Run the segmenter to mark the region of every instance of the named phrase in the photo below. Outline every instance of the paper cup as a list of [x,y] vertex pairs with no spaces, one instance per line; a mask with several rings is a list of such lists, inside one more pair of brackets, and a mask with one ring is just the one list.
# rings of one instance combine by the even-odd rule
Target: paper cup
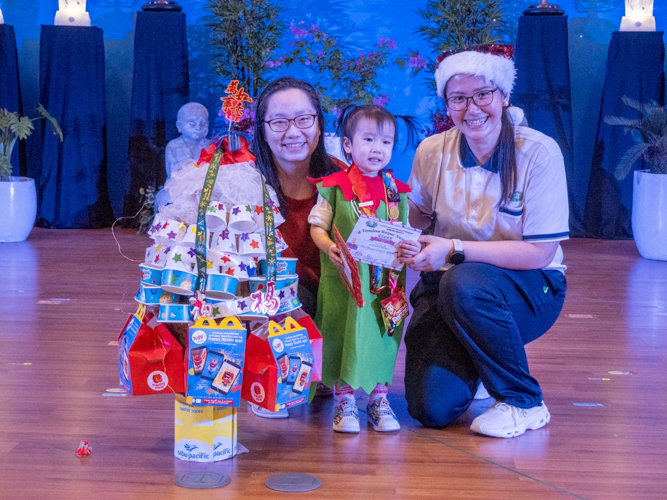
[[[283,257],[277,259],[276,270],[276,276],[283,276],[296,275],[296,268],[297,258],[281,258]],[[265,259],[260,261],[261,271],[262,275],[266,275],[267,268]]]
[[265,247],[262,235],[255,233],[243,233],[239,236],[238,249],[240,255],[253,256],[265,256]]
[[169,245],[180,243],[185,235],[187,227],[186,224],[171,219],[164,223],[161,229],[156,233],[155,238],[158,242]]
[[[266,287],[266,277],[251,277],[249,281],[250,292],[252,293],[258,290],[264,291]],[[276,280],[275,290],[280,290],[292,285],[298,283],[298,276],[294,275],[296,276],[290,277],[278,277]]]
[[190,247],[195,247],[196,243],[197,225],[193,224],[188,226],[184,236],[180,243],[182,245]]
[[149,287],[158,288],[161,286],[162,276],[162,268],[156,266],[145,264],[139,264],[142,273],[141,282],[145,287]]
[[207,230],[220,231],[226,229],[227,225],[227,212],[224,205],[217,201],[211,201],[207,210],[205,218]]
[[160,215],[159,214],[155,216],[153,223],[149,229],[148,234],[151,238],[155,238],[156,234],[161,230],[163,226],[168,220]]
[[249,233],[254,231],[257,227],[252,215],[253,213],[253,207],[250,205],[235,205],[229,212],[229,218],[228,229],[236,233]]
[[164,269],[169,269],[190,272],[196,267],[196,254],[194,248],[180,245],[173,245],[167,257],[167,262]]
[[178,323],[189,322],[192,320],[190,306],[185,304],[160,304],[157,321],[164,323]]
[[238,250],[236,240],[236,235],[227,230],[226,230],[219,233],[215,239],[214,250],[225,253],[237,254]]
[[150,247],[146,249],[145,256],[145,264],[158,268],[163,268],[166,263],[167,255],[166,246],[161,243],[157,242]]
[[193,295],[196,288],[196,274],[189,272],[170,269],[165,269],[162,274],[162,282],[161,286],[163,290],[172,293],[182,295]]

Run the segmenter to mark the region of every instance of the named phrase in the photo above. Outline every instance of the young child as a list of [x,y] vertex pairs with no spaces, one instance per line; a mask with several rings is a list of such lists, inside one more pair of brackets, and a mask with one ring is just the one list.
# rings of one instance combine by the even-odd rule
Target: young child
[[[339,122],[345,155],[354,162],[348,169],[314,181],[319,192],[318,200],[310,214],[311,236],[321,251],[322,268],[315,320],[323,337],[323,384],[334,387],[335,406],[333,428],[337,432],[360,432],[359,417],[353,390],[361,388],[370,395],[367,407],[368,420],[376,431],[395,431],[400,429],[400,425],[387,400],[387,384],[392,381],[395,362],[402,335],[402,324],[392,332],[388,332],[381,314],[381,301],[389,296],[393,287],[386,286],[386,271],[358,262],[365,305],[359,308],[342,283],[338,271],[342,266],[341,254],[333,239],[333,226],[337,228],[343,238],[347,239],[361,214],[407,224],[408,210],[406,194],[410,189],[406,184],[394,179],[391,171],[385,169],[391,158],[396,138],[396,117],[383,108],[372,104],[347,108]],[[405,286],[405,272],[403,268],[398,277],[398,286]]]

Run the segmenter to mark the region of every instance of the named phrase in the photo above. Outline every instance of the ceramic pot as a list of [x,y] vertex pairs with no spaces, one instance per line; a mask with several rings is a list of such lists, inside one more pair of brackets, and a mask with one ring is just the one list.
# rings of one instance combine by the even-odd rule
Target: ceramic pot
[[37,212],[37,198],[34,180],[30,178],[9,176],[9,182],[0,181],[0,226],[0,242],[18,242],[26,240],[34,225]]
[[653,260],[667,260],[667,174],[654,174],[646,170],[636,170],[634,176],[632,219],[632,230],[637,247],[642,257]]

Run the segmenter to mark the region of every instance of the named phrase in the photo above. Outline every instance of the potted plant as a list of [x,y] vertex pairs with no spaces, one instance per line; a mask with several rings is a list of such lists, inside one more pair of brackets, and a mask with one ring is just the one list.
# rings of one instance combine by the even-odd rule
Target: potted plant
[[40,104],[38,108],[39,117],[31,119],[25,116],[21,116],[16,112],[10,112],[6,109],[0,109],[0,242],[16,242],[25,240],[30,233],[35,221],[37,210],[37,198],[34,180],[26,177],[17,177],[11,176],[12,170],[11,157],[14,146],[18,140],[23,140],[30,136],[34,129],[33,122],[45,117],[54,133],[58,135],[62,142],[63,134],[56,120]]
[[615,177],[620,180],[624,179],[638,160],[643,159],[648,169],[634,171],[632,222],[633,235],[638,249],[643,258],[657,260],[667,260],[667,107],[660,107],[655,101],[644,105],[623,95],[623,103],[640,113],[640,117],[636,119],[608,116],[604,118],[606,124],[623,126],[626,132],[630,133],[636,144],[629,148],[619,162],[615,172]]

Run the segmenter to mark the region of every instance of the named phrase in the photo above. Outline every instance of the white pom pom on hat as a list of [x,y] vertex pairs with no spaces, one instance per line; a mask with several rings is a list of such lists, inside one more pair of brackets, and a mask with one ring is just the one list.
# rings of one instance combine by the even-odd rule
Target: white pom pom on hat
[[458,74],[465,74],[483,77],[497,86],[505,96],[509,97],[512,91],[516,74],[515,66],[512,60],[502,55],[496,55],[489,53],[478,52],[474,50],[466,50],[448,56],[441,60],[436,68],[435,75],[438,96],[444,97],[444,90],[449,79]]

